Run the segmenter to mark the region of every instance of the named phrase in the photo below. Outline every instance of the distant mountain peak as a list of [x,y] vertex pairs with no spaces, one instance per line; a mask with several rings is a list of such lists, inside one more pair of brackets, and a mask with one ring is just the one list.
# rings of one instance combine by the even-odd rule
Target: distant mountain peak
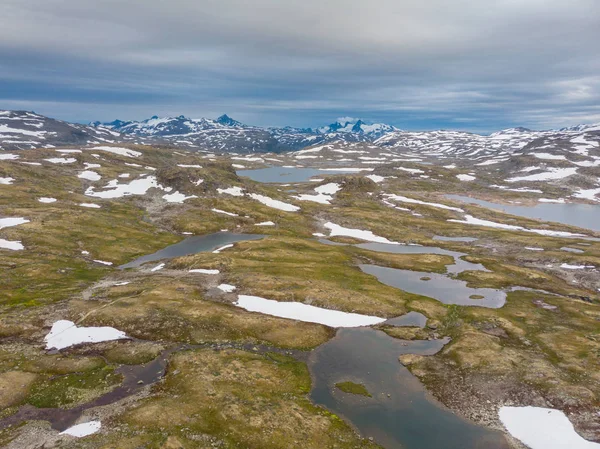
[[228,126],[236,127],[237,126],[243,126],[242,123],[233,119],[226,114],[222,115],[216,119],[216,122],[223,125]]
[[365,132],[364,131],[362,128],[362,127],[364,123],[363,121],[359,119],[354,125],[352,128],[352,132],[361,133]]

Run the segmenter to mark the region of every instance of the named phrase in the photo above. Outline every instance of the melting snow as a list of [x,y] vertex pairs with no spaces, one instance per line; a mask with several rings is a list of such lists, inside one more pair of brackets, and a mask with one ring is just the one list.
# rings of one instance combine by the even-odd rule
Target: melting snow
[[158,188],[162,189],[162,187],[158,184],[155,176],[147,176],[149,177],[133,180],[127,184],[119,184],[119,180],[112,180],[106,185],[102,191],[95,191],[95,187],[91,186],[86,190],[85,195],[92,197],[105,198],[103,199],[118,198],[129,195],[143,195],[151,188]]
[[323,204],[330,204],[330,202],[333,198],[332,194],[333,195],[338,192],[341,188],[340,184],[334,183],[327,183],[329,184],[322,185],[313,189],[318,193],[315,195],[303,194],[293,197],[299,200],[306,201],[311,201]]
[[549,171],[527,176],[517,177],[507,179],[506,182],[534,181],[542,181],[562,179],[566,177],[571,176],[577,174],[577,168],[549,168]]
[[258,312],[273,316],[301,321],[321,324],[332,327],[352,327],[367,326],[381,323],[387,320],[383,318],[331,310],[295,302],[280,302],[255,296],[239,295],[238,300],[235,305],[251,312]]
[[557,203],[564,204],[565,202],[565,200],[561,198],[562,199],[555,199],[539,198],[538,201],[544,203]]
[[372,175],[367,175],[366,178],[368,178],[372,180],[373,182],[378,183],[383,182],[385,178],[382,176],[371,174]]
[[324,227],[330,230],[330,237],[337,236],[344,236],[356,238],[362,240],[380,243],[399,245],[400,243],[391,241],[386,238],[378,236],[369,231],[356,229],[346,228],[342,226],[329,222],[324,225]]
[[546,160],[566,160],[566,157],[563,155],[556,155],[548,153],[534,153],[534,156],[539,159]]
[[269,207],[270,207],[284,211],[293,212],[300,210],[300,207],[287,203],[277,200],[271,198],[263,195],[255,194],[249,194],[250,197]]
[[240,187],[234,186],[235,187],[231,187],[224,189],[217,188],[217,192],[221,194],[226,194],[238,197],[244,196],[244,189]]
[[414,169],[402,167],[395,167],[395,169],[407,172],[413,174],[419,174],[426,173],[422,170],[418,169]]
[[437,203],[432,203],[401,196],[396,195],[392,194],[389,194],[385,196],[393,200],[406,203],[424,205],[438,208],[455,211],[460,212],[464,212],[464,210],[456,207],[448,206],[443,204]]
[[49,197],[42,197],[38,199],[39,202],[44,203],[53,203],[57,201],[57,199]]
[[165,263],[160,263],[160,264],[156,266],[149,271],[153,272],[159,271],[161,270],[165,267]]
[[220,272],[219,270],[213,269],[192,269],[188,271],[190,272],[188,273],[210,274],[209,275],[219,274]]
[[499,229],[519,231],[536,233],[542,235],[560,237],[572,237],[585,236],[582,234],[576,234],[564,231],[557,231],[533,229],[524,228],[520,226],[504,224],[476,218],[470,215],[465,215],[465,220],[450,219],[447,221],[452,222],[495,228]]
[[76,162],[76,159],[74,158],[49,158],[43,160],[56,164],[70,164]]
[[45,336],[44,340],[46,343],[46,349],[55,349],[59,350],[82,343],[94,343],[128,338],[125,333],[111,327],[79,327],[71,321],[65,320],[60,320],[54,323],[49,333]]
[[170,194],[166,194],[161,197],[167,201],[167,202],[172,203],[183,203],[185,200],[190,199],[197,198],[197,196],[195,195],[187,196],[177,191],[175,192]]
[[231,248],[235,245],[231,244],[227,244],[213,251],[214,254],[218,254],[224,250],[230,248]]
[[93,208],[97,209],[102,207],[101,206],[93,203],[80,203],[79,206],[89,208]]
[[459,174],[455,176],[462,181],[472,181],[476,179],[476,177],[471,175],[463,174]]
[[560,267],[564,269],[577,270],[592,268],[594,268],[594,266],[592,265],[572,265],[565,263],[561,264]]
[[230,216],[232,216],[236,217],[240,215],[233,213],[225,211],[218,209],[213,208],[213,209],[210,210],[216,213],[223,214]]
[[220,284],[217,288],[222,291],[226,293],[230,293],[236,290],[236,286],[235,286],[228,284]]
[[15,154],[7,153],[0,153],[0,160],[14,160],[19,158],[19,155]]
[[275,226],[275,223],[271,221],[265,221],[267,222],[263,222],[255,224],[255,226]]
[[24,224],[30,222],[30,220],[25,219],[21,217],[9,217],[7,218],[0,218],[0,230],[4,228],[15,226],[22,224]]
[[143,154],[140,152],[125,148],[119,147],[101,146],[92,148],[92,150],[99,150],[119,155],[130,157],[138,157]]
[[10,185],[13,183],[14,179],[15,178],[9,177],[0,177],[0,185]]
[[83,171],[78,174],[78,178],[83,179],[84,179],[91,181],[97,181],[101,179],[101,175],[94,171],[88,170],[84,170],[86,171]]
[[597,197],[600,193],[600,188],[597,188],[593,189],[581,189],[577,191],[577,192],[573,194],[573,197],[591,200],[594,201],[600,201]]
[[25,248],[24,247],[20,241],[11,241],[4,239],[0,238],[0,248],[4,249],[17,250],[22,250]]
[[600,449],[600,444],[587,441],[577,434],[572,424],[566,415],[561,411],[553,409],[527,406],[528,407],[512,407],[504,406],[499,409],[499,418],[510,434],[532,449]]
[[101,421],[90,421],[90,422],[78,424],[71,427],[60,433],[60,435],[68,435],[80,438],[93,434],[99,431],[101,427]]

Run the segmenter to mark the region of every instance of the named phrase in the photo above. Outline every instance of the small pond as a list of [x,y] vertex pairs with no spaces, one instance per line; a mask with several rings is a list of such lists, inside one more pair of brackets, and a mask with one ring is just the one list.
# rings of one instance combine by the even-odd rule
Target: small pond
[[159,260],[179,257],[204,252],[212,251],[222,246],[236,242],[262,239],[266,235],[256,234],[236,234],[228,232],[221,232],[206,235],[189,237],[178,243],[169,246],[151,254],[142,256],[129,263],[120,266],[121,269],[138,267],[145,263]]
[[[383,243],[378,243],[368,242],[370,243],[355,244],[354,246],[359,248],[377,252],[393,253],[398,254],[432,254],[447,255],[453,257],[455,262],[454,264],[446,266],[447,272],[453,274],[457,274],[466,271],[483,271],[490,272],[483,265],[469,262],[460,258],[466,255],[465,253],[443,249],[443,248],[418,245],[398,245]],[[347,246],[350,244],[336,242],[323,238],[317,240],[321,243],[334,246]]]
[[382,283],[408,292],[433,298],[445,304],[453,304],[465,306],[478,306],[490,308],[499,308],[503,306],[506,300],[506,293],[500,290],[488,288],[475,288],[467,287],[467,282],[436,273],[412,271],[383,267],[375,265],[362,264],[358,267],[365,273],[373,275]]
[[430,254],[447,255],[453,257],[456,263],[446,266],[448,273],[457,274],[466,271],[489,271],[481,264],[471,263],[460,258],[467,254],[464,253],[448,250],[442,248],[417,245],[395,245],[383,243],[362,243],[354,246],[371,251],[401,254]]
[[400,327],[417,327],[424,328],[427,322],[427,317],[424,315],[418,312],[411,311],[401,316],[389,319],[381,324],[386,325]]
[[[399,362],[398,357],[403,354],[431,355],[441,350],[448,340],[408,341],[395,339],[382,332],[367,328],[338,330],[335,338],[322,345],[310,354],[309,366],[313,380],[311,395],[313,401],[346,418],[359,430],[362,435],[389,449],[509,449],[503,434],[476,425],[458,417],[430,396],[417,378]],[[336,383],[350,381],[364,385],[372,397],[345,393],[335,387]]]

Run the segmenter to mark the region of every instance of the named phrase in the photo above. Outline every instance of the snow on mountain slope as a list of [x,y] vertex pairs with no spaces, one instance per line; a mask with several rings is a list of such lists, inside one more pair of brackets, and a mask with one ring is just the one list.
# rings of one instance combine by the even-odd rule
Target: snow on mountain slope
[[59,121],[30,112],[24,111],[0,111],[0,150],[14,150],[43,147],[51,148],[55,146],[76,144],[80,145],[106,143],[113,143],[124,139],[118,132],[101,126],[95,127]]

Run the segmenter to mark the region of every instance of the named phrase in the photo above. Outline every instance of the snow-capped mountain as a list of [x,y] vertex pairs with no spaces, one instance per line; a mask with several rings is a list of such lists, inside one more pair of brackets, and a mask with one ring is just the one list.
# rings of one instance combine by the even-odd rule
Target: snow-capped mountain
[[550,154],[561,154],[568,150],[579,151],[583,144],[577,144],[577,139],[596,141],[600,135],[600,124],[575,126],[559,130],[535,131],[520,127],[505,129],[486,136],[460,131],[433,131],[421,132],[403,131],[390,125],[378,123],[370,124],[358,119],[343,119],[321,128],[269,127],[259,127],[246,125],[225,114],[215,119],[200,118],[192,119],[184,116],[166,117],[155,116],[142,121],[130,121],[116,120],[109,123],[94,122],[89,125],[74,124],[45,117],[32,112],[20,111],[0,111],[0,149],[13,149],[106,143],[136,143],[165,145],[197,151],[236,153],[254,153],[295,151],[319,145],[336,144],[340,145],[359,144],[391,150],[408,151],[433,159],[454,159],[465,162],[480,163],[502,162],[509,159],[512,155],[527,154],[537,151]]
[[51,148],[55,146],[96,144],[101,143],[111,143],[128,140],[127,136],[123,136],[118,132],[103,126],[90,126],[70,123],[49,118],[32,112],[22,111],[0,111],[0,150],[14,150],[44,147]]
[[349,133],[367,136],[373,139],[377,138],[387,133],[400,130],[390,125],[378,123],[372,124],[368,124],[360,119],[351,121],[344,120],[342,124],[339,120],[327,126],[318,128],[317,132],[321,134],[328,134]]
[[341,140],[354,142],[363,141],[370,141],[388,132],[399,131],[395,127],[384,124],[368,124],[361,120],[338,122],[317,129],[285,127],[281,128],[263,128],[245,125],[225,114],[214,120],[205,118],[193,119],[182,116],[161,118],[154,116],[149,119],[138,122],[129,122],[118,120],[103,124],[93,123],[125,134],[131,134],[141,137],[156,137],[174,144],[195,148],[201,148],[213,151],[222,151],[246,153],[261,152],[279,152],[300,149],[317,143]]
[[559,130],[562,132],[591,132],[600,131],[600,123],[595,123],[597,124],[582,124],[570,127],[562,128]]

